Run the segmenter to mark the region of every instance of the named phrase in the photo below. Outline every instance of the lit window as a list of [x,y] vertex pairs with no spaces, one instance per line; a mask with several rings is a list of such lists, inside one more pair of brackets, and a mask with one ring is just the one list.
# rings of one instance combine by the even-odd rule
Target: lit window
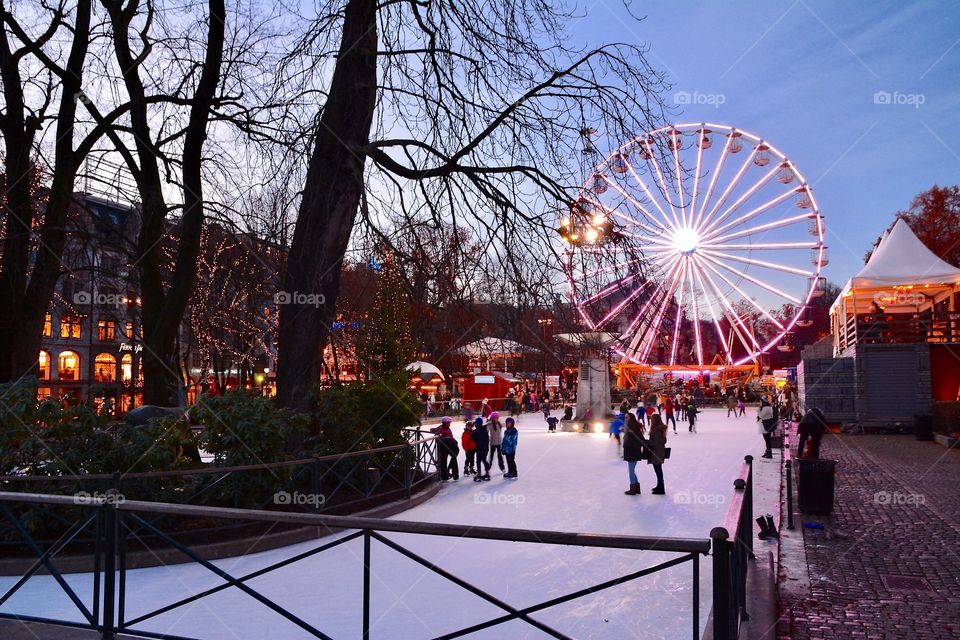
[[78,354],[72,351],[65,351],[60,353],[58,360],[58,376],[60,380],[71,381],[75,381],[79,380],[79,375],[80,359]]
[[52,316],[49,312],[45,315],[45,319],[42,333],[43,337],[52,337]]
[[98,321],[98,340],[101,342],[111,341],[115,340],[115,322],[110,320],[101,320]]
[[121,380],[124,385],[128,385],[131,383],[133,374],[132,367],[132,355],[126,353],[121,359]]
[[116,382],[116,358],[112,354],[106,353],[102,353],[96,356],[94,363],[94,378],[95,382],[108,383]]
[[60,334],[62,338],[81,338],[81,321],[79,317],[66,314],[61,316],[60,321],[61,327]]
[[133,322],[127,321],[125,327],[125,334],[127,339],[133,339],[134,335],[134,326]]
[[38,361],[38,376],[40,380],[50,380],[50,356],[48,352],[40,349]]

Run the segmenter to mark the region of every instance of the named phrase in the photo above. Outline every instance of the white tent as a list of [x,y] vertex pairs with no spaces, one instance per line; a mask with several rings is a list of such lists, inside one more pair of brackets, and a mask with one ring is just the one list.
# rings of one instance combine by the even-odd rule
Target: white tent
[[441,370],[436,365],[423,361],[416,361],[405,366],[406,371],[417,372],[422,376],[436,376],[443,380],[445,378]]
[[[883,314],[885,322],[897,322],[897,316],[904,318],[916,314],[936,312],[954,314],[957,310],[956,295],[960,290],[960,269],[942,260],[920,241],[904,220],[898,219],[892,228],[886,232],[865,266],[847,282],[840,295],[833,303],[830,310],[835,354],[839,355],[858,341],[859,325],[875,323],[877,314]],[[951,328],[937,334],[937,339],[944,339]],[[877,334],[870,339],[884,339]]]
[[517,355],[525,353],[535,353],[540,350],[532,348],[511,340],[491,337],[487,337],[467,344],[457,349],[455,352],[472,357],[493,357]]

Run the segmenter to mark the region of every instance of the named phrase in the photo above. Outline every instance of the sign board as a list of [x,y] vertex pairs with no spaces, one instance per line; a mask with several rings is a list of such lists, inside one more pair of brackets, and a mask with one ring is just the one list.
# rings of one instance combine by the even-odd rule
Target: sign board
[[495,384],[495,377],[491,375],[474,375],[474,384]]
[[546,378],[546,387],[560,387],[560,375],[548,375]]

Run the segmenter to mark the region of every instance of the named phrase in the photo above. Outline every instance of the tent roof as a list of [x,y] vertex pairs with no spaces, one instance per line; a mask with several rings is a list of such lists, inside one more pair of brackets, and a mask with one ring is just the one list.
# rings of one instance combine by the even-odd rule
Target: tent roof
[[847,288],[879,287],[903,284],[951,284],[960,283],[960,269],[949,264],[938,257],[925,245],[917,237],[903,219],[898,219],[888,234],[883,238],[865,266],[851,280]]
[[539,350],[519,343],[511,340],[491,337],[487,337],[467,344],[456,350],[457,353],[477,357],[510,354],[514,354],[538,352]]

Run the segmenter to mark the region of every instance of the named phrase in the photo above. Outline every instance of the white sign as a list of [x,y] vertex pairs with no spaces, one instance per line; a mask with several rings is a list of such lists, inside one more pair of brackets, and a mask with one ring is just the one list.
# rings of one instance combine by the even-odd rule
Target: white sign
[[548,375],[546,378],[546,387],[560,387],[560,375]]
[[474,384],[495,384],[495,377],[491,375],[476,375],[474,378]]

